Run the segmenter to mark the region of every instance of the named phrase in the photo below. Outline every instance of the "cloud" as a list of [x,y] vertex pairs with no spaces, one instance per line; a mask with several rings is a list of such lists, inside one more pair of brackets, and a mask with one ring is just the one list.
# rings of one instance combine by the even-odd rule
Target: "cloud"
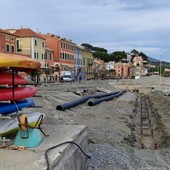
[[72,39],[72,41],[78,44],[85,43],[90,43],[96,46],[100,46],[107,49],[111,52],[117,49],[126,51],[132,50],[134,48],[141,50],[145,53],[148,53],[152,57],[156,56],[159,57],[159,50],[163,52],[166,59],[168,60],[170,44],[169,42],[170,38],[169,29],[170,31],[170,23],[168,22],[170,17],[170,0],[164,0],[163,1],[157,0],[92,0],[47,0],[17,0],[17,2],[10,0],[1,0],[0,3],[1,9],[0,14],[1,18],[0,22],[1,28],[10,28],[29,27],[35,31],[39,31],[43,33],[49,32],[67,38]]

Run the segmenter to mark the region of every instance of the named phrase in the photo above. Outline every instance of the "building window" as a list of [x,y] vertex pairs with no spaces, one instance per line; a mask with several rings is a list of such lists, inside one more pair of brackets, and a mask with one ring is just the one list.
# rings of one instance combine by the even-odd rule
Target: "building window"
[[47,60],[47,52],[45,52],[44,59]]
[[17,51],[22,51],[21,41],[19,40],[17,40],[17,45],[16,43]]
[[7,43],[6,48],[6,52],[10,52],[10,47]]
[[37,40],[35,40],[35,46],[37,46]]
[[34,59],[36,59],[36,52],[34,52]]
[[9,41],[9,36],[6,36],[6,40]]
[[12,37],[11,36],[11,41],[14,42],[14,38]]
[[38,53],[34,52],[34,59],[38,59]]
[[11,49],[12,53],[16,52],[14,50],[14,46],[12,44]]
[[44,60],[44,55],[42,53],[42,60]]
[[50,53],[49,52],[50,60],[52,60],[52,54]]
[[42,47],[45,47],[45,43],[43,41],[42,43]]

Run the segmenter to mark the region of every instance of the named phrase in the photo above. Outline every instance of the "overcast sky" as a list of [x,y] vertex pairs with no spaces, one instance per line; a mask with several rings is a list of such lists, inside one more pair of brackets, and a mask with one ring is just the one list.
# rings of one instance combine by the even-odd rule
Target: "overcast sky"
[[11,28],[30,28],[36,32],[47,33],[47,32],[59,35],[63,38],[70,39],[78,45],[84,43],[88,43],[94,46],[106,48],[110,52],[118,51],[119,50],[129,52],[133,49],[144,52],[148,56],[158,59],[162,56],[162,60],[170,62],[170,0],[0,0],[0,28],[4,29]]

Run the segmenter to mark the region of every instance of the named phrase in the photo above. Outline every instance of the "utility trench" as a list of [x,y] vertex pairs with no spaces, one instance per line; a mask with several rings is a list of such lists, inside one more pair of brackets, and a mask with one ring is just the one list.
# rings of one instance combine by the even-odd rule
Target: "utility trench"
[[133,119],[133,126],[132,133],[134,137],[136,142],[135,146],[138,148],[144,149],[148,149],[155,150],[159,148],[163,148],[163,146],[161,145],[166,139],[166,132],[164,131],[164,127],[159,115],[157,112],[157,109],[153,108],[153,105],[148,95],[142,94],[140,94],[136,100],[135,107],[132,119]]

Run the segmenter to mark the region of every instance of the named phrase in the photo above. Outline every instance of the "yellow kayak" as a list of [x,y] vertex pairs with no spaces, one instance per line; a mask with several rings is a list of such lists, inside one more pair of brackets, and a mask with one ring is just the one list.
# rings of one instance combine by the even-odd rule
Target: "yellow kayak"
[[0,68],[12,68],[20,70],[35,70],[39,69],[41,65],[40,62],[37,61],[32,59],[25,56],[14,54],[0,53]]

